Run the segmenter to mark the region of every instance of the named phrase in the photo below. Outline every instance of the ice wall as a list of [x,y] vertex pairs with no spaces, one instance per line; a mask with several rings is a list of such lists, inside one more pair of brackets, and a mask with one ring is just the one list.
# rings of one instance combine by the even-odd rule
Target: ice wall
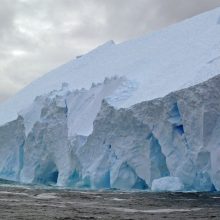
[[4,126],[0,127],[0,176],[1,178],[15,181],[19,181],[20,179],[20,172],[23,167],[24,157],[24,153],[25,133],[24,120],[20,115],[17,119],[4,125]]
[[[209,80],[192,87],[171,93],[163,98],[139,103],[129,108],[116,109],[106,100],[113,100],[108,96],[102,98],[103,91],[107,91],[105,95],[114,94],[126,80],[115,77],[97,85],[93,85],[90,90],[70,91],[66,88],[36,98],[34,104],[38,103],[37,113],[31,107],[23,111],[17,119],[0,127],[0,178],[30,183],[46,184],[81,188],[84,187],[93,189],[106,188],[116,188],[129,190],[136,189],[150,189],[153,183],[153,189],[171,190],[175,189],[205,191],[220,190],[220,140],[219,136],[220,128],[220,75]],[[90,135],[84,135],[77,132],[74,121],[74,117],[80,117],[82,109],[86,117],[94,105],[100,106],[90,115],[95,118]],[[178,187],[171,186],[172,179],[178,180]],[[76,100],[81,100],[79,109]],[[76,113],[76,109],[81,110]]]

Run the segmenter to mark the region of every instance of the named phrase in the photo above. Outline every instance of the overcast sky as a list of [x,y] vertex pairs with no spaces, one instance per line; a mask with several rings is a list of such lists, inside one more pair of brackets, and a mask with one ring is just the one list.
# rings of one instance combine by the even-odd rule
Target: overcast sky
[[210,9],[220,6],[220,0],[0,0],[0,102],[8,98],[33,80],[50,70],[80,54],[84,53],[105,42],[112,39],[117,43],[129,39],[134,38],[159,29]]

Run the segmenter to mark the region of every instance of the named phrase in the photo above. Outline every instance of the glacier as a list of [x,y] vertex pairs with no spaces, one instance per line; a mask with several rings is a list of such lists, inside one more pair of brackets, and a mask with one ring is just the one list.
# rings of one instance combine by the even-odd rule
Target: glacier
[[75,59],[52,71],[35,81],[8,100],[0,105],[0,178],[27,183],[93,189],[105,189],[112,188],[126,190],[181,191],[209,191],[220,190],[220,113],[220,28],[219,24],[220,7],[210,11],[146,36],[119,44],[110,41],[90,52]]

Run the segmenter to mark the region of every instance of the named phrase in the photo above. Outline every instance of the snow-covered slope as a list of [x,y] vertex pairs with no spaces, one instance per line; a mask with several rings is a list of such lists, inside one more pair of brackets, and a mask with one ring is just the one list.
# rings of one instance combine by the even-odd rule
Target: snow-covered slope
[[70,89],[80,89],[82,88],[89,89],[92,83],[101,83],[106,77],[119,76],[125,76],[135,84],[136,90],[131,93],[128,98],[116,104],[121,107],[127,107],[139,102],[163,96],[171,92],[206,80],[212,76],[218,74],[217,70],[219,66],[220,34],[220,26],[219,22],[220,12],[220,8],[211,11],[187,20],[156,33],[116,45],[111,41],[97,48],[89,53],[62,66],[50,72],[32,83],[12,98],[4,103],[0,107],[0,125],[17,117],[16,113],[31,104],[36,96],[47,93],[55,89],[60,89],[63,82],[68,82]]
[[[211,11],[187,20],[156,33],[116,45],[111,41],[84,55],[50,72],[32,83],[0,106],[0,177],[8,179],[31,183],[56,184],[63,186],[98,188],[142,189],[151,188],[155,190],[202,190],[207,191],[215,189],[220,190],[219,147],[220,140],[218,136],[220,115],[220,82],[219,78],[220,70],[220,8]],[[172,182],[177,184],[172,186]]]

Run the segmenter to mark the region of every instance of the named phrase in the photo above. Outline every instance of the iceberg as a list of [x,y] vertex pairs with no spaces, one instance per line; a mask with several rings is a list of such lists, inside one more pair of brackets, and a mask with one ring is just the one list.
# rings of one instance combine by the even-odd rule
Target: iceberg
[[44,76],[33,82],[10,99],[0,105],[0,178],[28,183],[62,186],[77,188],[102,189],[116,188],[126,190],[181,191],[209,191],[220,190],[220,71],[220,37],[219,19],[220,7],[216,9],[171,26],[166,29],[143,37],[119,44],[111,41],[80,57],[48,73]]
[[173,192],[182,191],[184,188],[184,186],[180,179],[177,177],[172,177],[168,176],[170,177],[165,177],[153,180],[152,185],[152,191],[161,192],[159,191],[166,192]]

